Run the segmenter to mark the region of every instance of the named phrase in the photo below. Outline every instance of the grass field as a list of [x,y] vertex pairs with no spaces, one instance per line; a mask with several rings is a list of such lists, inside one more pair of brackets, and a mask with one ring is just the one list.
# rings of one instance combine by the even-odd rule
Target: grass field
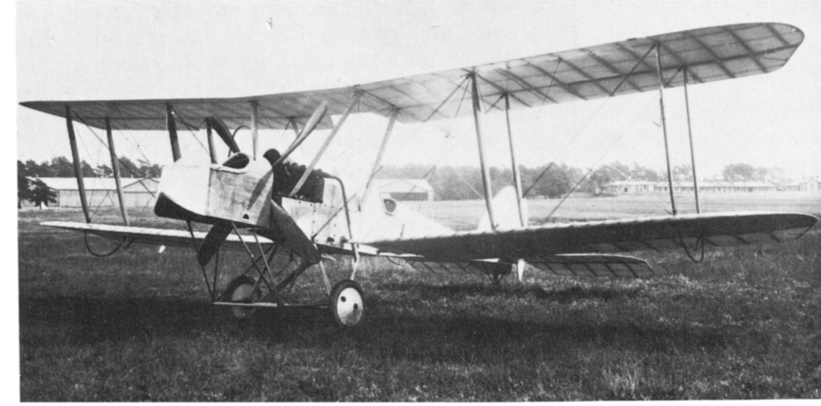
[[[357,278],[366,292],[367,320],[359,330],[339,331],[324,310],[259,311],[247,323],[233,320],[226,309],[210,306],[191,251],[170,248],[160,255],[154,246],[133,246],[107,258],[94,258],[85,251],[82,235],[40,227],[42,219],[81,219],[78,210],[25,210],[19,216],[20,393],[23,401],[324,401],[347,400],[370,401],[688,399],[821,398],[821,235],[818,228],[792,244],[712,250],[702,264],[692,264],[682,252],[642,253],[657,268],[658,277],[644,280],[560,279],[530,273],[523,284],[508,278],[497,288],[480,279],[448,279],[371,262]],[[658,198],[614,198],[606,199],[569,199],[555,216],[563,220],[664,214]],[[708,211],[767,209],[821,213],[820,196],[803,197],[731,196],[704,200]],[[481,202],[445,202],[425,205],[421,210],[458,229],[471,229],[482,212]],[[539,201],[531,203],[531,223],[542,222],[556,201]],[[321,296],[313,270],[296,288],[298,294]],[[116,222],[116,212],[103,212],[102,220]],[[136,225],[157,225],[161,221],[148,219]],[[336,280],[343,276],[339,266],[331,273]]]

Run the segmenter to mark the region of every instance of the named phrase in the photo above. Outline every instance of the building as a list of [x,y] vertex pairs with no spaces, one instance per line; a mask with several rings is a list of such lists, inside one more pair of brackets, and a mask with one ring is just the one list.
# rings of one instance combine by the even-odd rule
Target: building
[[[778,190],[776,185],[769,182],[747,181],[732,182],[726,181],[699,181],[699,191],[705,193],[742,193],[765,192],[774,192]],[[602,189],[603,193],[614,194],[619,195],[630,194],[669,193],[669,187],[668,182],[664,181],[657,182],[643,181],[628,181],[616,181],[604,186]],[[694,192],[694,186],[692,181],[685,182],[673,182],[673,189],[675,193]]]
[[432,201],[434,197],[434,189],[425,179],[376,179],[374,187],[378,190],[382,198],[390,198],[399,201]]
[[806,178],[798,181],[792,182],[784,186],[782,190],[789,191],[805,191],[814,192],[821,191],[821,181],[817,178],[812,177],[810,178]]
[[632,181],[629,180],[625,181],[619,181],[613,182],[607,185],[603,186],[602,191],[603,193],[614,194],[639,194],[656,192],[656,189],[658,182],[644,181]]
[[[121,183],[123,190],[124,206],[142,208],[154,203],[157,192],[159,181],[149,178],[121,178]],[[115,178],[83,178],[84,185],[86,190],[86,197],[89,207],[93,210],[99,207],[119,207]],[[40,180],[57,193],[57,203],[51,206],[56,207],[81,207],[80,195],[76,178],[42,177],[44,178],[30,178],[31,181]]]

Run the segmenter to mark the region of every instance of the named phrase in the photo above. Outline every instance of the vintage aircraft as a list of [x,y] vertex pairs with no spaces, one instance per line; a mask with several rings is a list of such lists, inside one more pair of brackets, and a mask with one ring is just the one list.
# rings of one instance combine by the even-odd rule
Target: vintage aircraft
[[[672,216],[624,220],[528,226],[513,146],[508,110],[658,90],[666,146],[663,97],[665,88],[697,84],[772,72],[784,66],[803,40],[804,34],[793,26],[776,23],[753,23],[697,29],[465,68],[339,88],[237,98],[23,102],[23,106],[65,118],[76,169],[79,164],[73,122],[106,130],[115,177],[120,178],[111,130],[168,130],[175,162],[163,169],[155,214],[186,221],[187,231],[131,227],[123,208],[124,226],[91,223],[87,203],[82,201],[87,223],[50,221],[42,224],[107,237],[116,241],[175,246],[194,246],[212,303],[231,307],[237,317],[246,317],[257,308],[285,306],[285,289],[311,266],[320,268],[333,319],[341,326],[354,327],[364,319],[363,291],[354,280],[360,256],[385,256],[418,269],[486,275],[495,281],[514,272],[521,278],[527,262],[534,269],[565,276],[645,277],[653,273],[646,261],[614,253],[682,248],[688,250],[795,240],[814,226],[816,217],[794,213],[740,213],[678,214],[669,178]],[[455,232],[371,191],[395,122],[411,123],[453,118],[473,114],[488,215],[483,227],[474,231]],[[389,121],[367,185],[361,194],[350,195],[341,179],[314,169],[349,115],[364,113],[384,115]],[[491,191],[481,128],[483,112],[504,111],[507,122],[515,189],[502,193],[515,215],[505,217]],[[212,162],[197,162],[182,157],[177,132],[179,122],[194,130],[206,129]],[[270,151],[257,160],[257,130],[299,128],[303,127],[287,151]],[[219,287],[219,253],[223,247],[244,250],[252,264],[224,287]],[[332,129],[307,167],[288,163],[288,156],[317,128]],[[350,277],[332,286],[323,265],[330,254],[353,256]],[[240,152],[230,130],[249,125],[254,141],[252,153]],[[232,154],[225,161],[216,159],[213,131],[227,144]],[[277,273],[271,267],[276,254],[295,259]],[[472,108],[461,109],[457,94],[471,94]],[[213,225],[207,233],[195,232],[191,222]],[[79,169],[75,170],[80,189],[84,190]],[[207,264],[214,263],[212,274],[207,273]],[[328,115],[341,115],[334,124]]]

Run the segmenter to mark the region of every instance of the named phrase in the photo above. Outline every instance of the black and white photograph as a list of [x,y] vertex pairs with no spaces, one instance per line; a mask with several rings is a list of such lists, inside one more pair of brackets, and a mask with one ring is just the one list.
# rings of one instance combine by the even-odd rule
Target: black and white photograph
[[6,253],[18,256],[16,272],[8,272],[7,324],[18,329],[9,351],[6,397],[23,402],[453,402],[821,399],[821,44],[821,2],[806,0],[507,0],[232,0],[18,0],[4,9],[14,63],[7,77],[15,113],[5,118],[16,128],[17,215],[8,219]]

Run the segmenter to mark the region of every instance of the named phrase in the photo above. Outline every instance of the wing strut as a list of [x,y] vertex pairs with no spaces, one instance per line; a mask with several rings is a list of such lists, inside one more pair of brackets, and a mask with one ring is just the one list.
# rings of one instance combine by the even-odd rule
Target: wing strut
[[254,101],[250,101],[251,113],[251,121],[252,143],[252,157],[255,161],[257,159],[258,145],[258,102]]
[[121,183],[119,167],[119,163],[117,159],[111,126],[110,119],[106,116],[105,121],[106,132],[111,159],[113,175],[114,175],[118,198],[124,222],[126,226],[130,225],[129,219],[127,213],[126,207],[124,203],[123,191]]
[[673,217],[677,214],[675,203],[673,188],[668,144],[668,140],[665,115],[664,102],[664,91],[663,93],[664,83],[662,73],[661,54],[660,56],[661,48],[658,44],[656,46],[657,74],[659,82],[660,104],[660,112],[664,138],[667,172],[669,190],[670,194]]
[[470,73],[472,97],[472,105],[480,162],[485,199],[487,207],[489,221],[491,225],[491,228],[495,230],[497,225],[494,219],[492,200],[492,194],[489,170],[485,162],[485,154],[479,116],[480,112],[480,100],[478,92],[476,71]]
[[211,124],[209,120],[205,120],[206,126],[206,132],[210,158],[212,164],[216,164],[218,161],[217,155],[214,142],[213,133],[213,129]]
[[360,210],[362,205],[373,186],[373,179],[380,168],[384,153],[389,142],[395,122],[399,112],[398,110],[393,110],[390,114],[388,125],[373,166],[364,191],[360,200]]
[[173,115],[172,111],[172,107],[169,102],[166,106],[166,124],[170,139],[172,151],[173,160],[176,161],[180,159],[181,155],[176,125]]
[[525,218],[525,213],[523,209],[521,179],[516,159],[513,137],[511,128],[509,112],[510,106],[508,94],[506,92],[504,96],[505,102],[505,113],[507,128],[510,151],[512,171],[520,221],[521,227],[526,227],[528,223],[528,219]]
[[79,191],[80,199],[84,215],[87,223],[91,222],[84,184],[79,156],[74,129],[72,119],[72,115],[71,110],[68,104],[66,104],[65,109],[67,128],[72,154],[73,163]]
[[694,152],[693,136],[692,135],[690,115],[688,92],[688,88],[687,84],[688,80],[688,70],[685,66],[683,70],[683,83],[687,118],[688,132],[690,144],[691,161],[693,176],[696,211],[696,212],[700,214],[699,192],[697,180],[697,176]]

